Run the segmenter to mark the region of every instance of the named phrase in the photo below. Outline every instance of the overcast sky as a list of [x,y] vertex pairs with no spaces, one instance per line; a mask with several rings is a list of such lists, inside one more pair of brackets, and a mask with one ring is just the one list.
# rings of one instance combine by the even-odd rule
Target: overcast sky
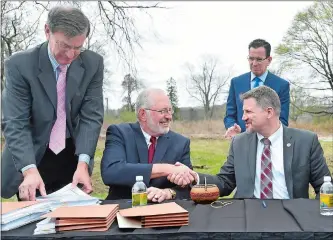
[[[180,107],[201,105],[197,101],[190,97],[185,89],[185,83],[189,72],[185,64],[191,64],[197,67],[202,63],[202,57],[209,55],[217,58],[219,62],[218,68],[220,75],[225,75],[231,67],[233,77],[249,71],[248,62],[246,58],[248,54],[248,43],[257,38],[263,38],[272,45],[273,67],[274,65],[274,49],[282,40],[297,13],[309,7],[314,2],[308,1],[282,1],[278,2],[266,1],[234,1],[230,2],[224,1],[188,1],[184,2],[178,1],[161,1],[160,5],[166,9],[148,9],[149,16],[141,11],[134,10],[135,22],[138,31],[142,37],[141,41],[142,49],[136,48],[137,77],[142,80],[146,86],[166,89],[166,82],[171,76],[176,80]],[[109,108],[116,109],[124,105],[121,101],[123,91],[121,87],[121,82],[128,71],[116,56],[115,51],[108,51],[105,57],[105,64],[112,73],[110,78],[111,90],[104,95],[109,98]],[[40,41],[46,39],[42,29],[47,16],[46,12],[41,19],[40,30]],[[88,16],[92,16],[88,10],[91,2],[84,2],[84,11]],[[225,102],[227,95],[221,95],[219,104]],[[146,3],[141,1],[142,6]]]
[[[209,54],[218,57],[222,71],[228,69],[228,66],[233,66],[233,77],[249,71],[247,59],[248,51],[247,46],[253,39],[262,38],[271,43],[273,49],[281,42],[295,15],[314,2],[292,2],[288,1],[278,2],[246,2],[242,1],[230,2],[221,1],[207,2],[183,2],[169,1],[161,4],[169,9],[158,9],[149,11],[151,17],[150,21],[144,14],[138,15],[136,23],[143,37],[142,44],[143,49],[137,51],[138,69],[138,75],[147,86],[166,89],[166,80],[172,77],[176,80],[179,96],[179,103],[180,107],[198,105],[198,102],[191,99],[185,90],[185,81],[188,71],[184,64],[189,63],[198,65],[203,55]],[[112,73],[113,91],[108,94],[111,108],[121,108],[121,92],[120,83],[127,72],[118,64],[112,64]],[[221,96],[221,102],[225,101],[225,96]],[[274,50],[272,54],[274,62]]]

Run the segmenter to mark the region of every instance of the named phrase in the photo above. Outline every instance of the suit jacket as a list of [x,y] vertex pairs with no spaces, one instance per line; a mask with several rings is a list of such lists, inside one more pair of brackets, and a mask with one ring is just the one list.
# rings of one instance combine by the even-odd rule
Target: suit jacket
[[[321,185],[322,185],[324,176],[330,176],[330,172],[327,165],[324,157],[322,148],[315,133],[309,131],[291,128],[283,126],[283,147],[284,169],[287,190],[291,199],[296,198],[309,198],[308,190],[309,183],[313,186],[318,198]],[[244,132],[234,137],[231,144],[227,160],[221,168],[220,172],[216,176],[212,176],[203,174],[199,174],[200,182],[203,182],[206,176],[207,182],[217,184],[220,190],[220,195],[223,196],[229,195],[237,186],[237,189],[234,198],[253,198],[255,185],[257,138],[257,134]]]
[[[2,94],[3,114],[3,122],[5,142],[2,158],[2,179],[1,184],[3,197],[11,197],[18,191],[18,187],[23,179],[20,169],[30,164],[34,164],[38,166],[47,148],[52,128],[56,120],[57,98],[55,75],[48,54],[48,44],[46,42],[36,47],[13,55],[5,63],[5,71],[6,83]],[[76,155],[84,153],[93,158],[95,151],[104,115],[102,89],[104,65],[102,56],[88,50],[79,55],[79,57],[72,62],[67,71],[66,96],[66,124],[76,147]],[[90,172],[92,171],[93,159],[90,162]]]
[[[107,130],[105,148],[101,163],[101,173],[104,184],[110,186],[108,199],[131,198],[131,189],[134,184],[137,175],[142,175],[145,183],[147,187],[153,186],[159,188],[173,188],[176,192],[176,198],[189,198],[189,188],[180,188],[169,182],[166,177],[157,178],[150,180],[152,165],[148,163],[148,147],[141,129],[139,123],[125,123],[117,125],[110,125]],[[192,168],[190,157],[190,140],[183,136],[172,131],[167,132],[169,133],[163,135],[158,138],[152,164],[163,163],[174,164],[178,161]]]
[[[224,124],[226,129],[232,126],[236,123],[241,127],[242,132],[246,131],[245,123],[242,119],[243,113],[243,103],[240,98],[241,94],[251,90],[251,73],[249,72],[237,77],[232,79],[229,91],[226,108],[226,115],[224,119]],[[280,98],[281,106],[280,121],[286,126],[288,126],[289,111],[290,97],[290,89],[289,82],[269,72],[265,80],[264,85],[269,87],[276,91]]]

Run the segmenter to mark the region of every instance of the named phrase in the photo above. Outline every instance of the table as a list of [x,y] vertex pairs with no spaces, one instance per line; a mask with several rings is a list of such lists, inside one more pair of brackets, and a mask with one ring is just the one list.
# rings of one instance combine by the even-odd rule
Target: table
[[[209,205],[196,204],[191,201],[181,200],[174,201],[189,211],[190,215],[190,222],[189,226],[166,228],[144,229],[119,229],[115,221],[107,232],[65,232],[47,235],[32,235],[37,223],[32,223],[21,228],[6,232],[2,232],[1,239],[17,239],[21,240],[42,239],[87,239],[91,240],[96,239],[197,239],[333,239],[333,216],[321,216],[319,213],[319,201],[306,199],[282,200],[269,200],[265,201],[267,207],[263,207],[262,200],[256,199],[224,199],[220,201],[233,201],[233,204],[227,206],[222,208],[213,208]],[[114,203],[118,203],[121,209],[130,207],[131,203],[127,200],[119,200],[117,201],[103,201],[103,204]]]

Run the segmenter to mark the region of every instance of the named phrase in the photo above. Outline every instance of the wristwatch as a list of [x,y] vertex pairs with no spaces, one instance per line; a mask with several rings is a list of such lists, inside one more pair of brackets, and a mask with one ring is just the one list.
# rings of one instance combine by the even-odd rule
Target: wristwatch
[[172,199],[175,199],[176,197],[176,193],[173,189],[169,188],[168,190],[169,190],[172,196],[171,200]]

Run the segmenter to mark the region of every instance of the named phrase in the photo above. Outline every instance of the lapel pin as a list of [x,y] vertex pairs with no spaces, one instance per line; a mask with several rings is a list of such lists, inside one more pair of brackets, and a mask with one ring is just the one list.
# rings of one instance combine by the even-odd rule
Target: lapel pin
[[288,142],[286,146],[289,147],[292,145],[289,143]]

